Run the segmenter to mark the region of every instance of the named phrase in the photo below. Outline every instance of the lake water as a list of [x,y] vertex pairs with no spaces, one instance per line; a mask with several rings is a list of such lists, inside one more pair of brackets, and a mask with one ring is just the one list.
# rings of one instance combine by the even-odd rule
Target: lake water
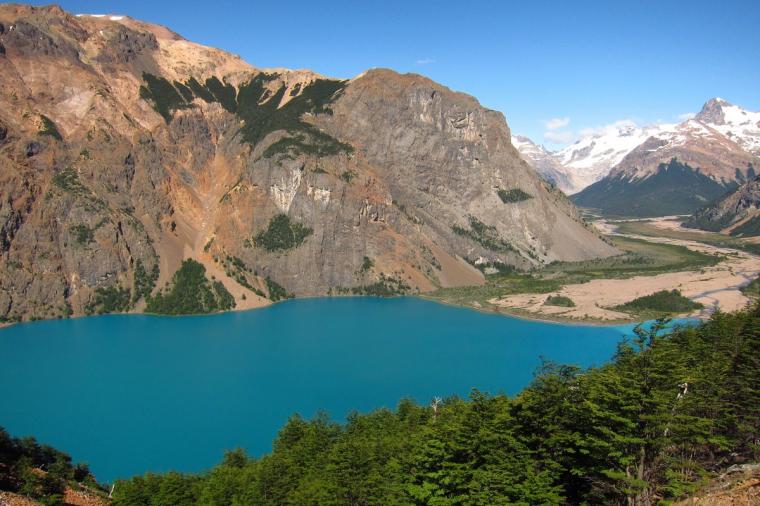
[[328,298],[293,300],[259,310],[192,317],[161,317],[138,315],[116,315],[31,323],[0,329],[0,425],[16,436],[30,435],[71,454],[75,461],[87,462],[101,482],[150,471],[200,471],[220,461],[224,450],[242,446],[253,456],[269,451],[277,431],[293,412],[309,417],[321,409],[340,421],[352,410],[367,411],[381,407],[393,408],[403,396],[427,403],[435,396],[466,395],[474,388],[493,393],[515,394],[530,382],[541,358],[586,366],[608,361],[624,334],[631,335],[632,326],[620,327],[569,326],[516,319],[410,298]]

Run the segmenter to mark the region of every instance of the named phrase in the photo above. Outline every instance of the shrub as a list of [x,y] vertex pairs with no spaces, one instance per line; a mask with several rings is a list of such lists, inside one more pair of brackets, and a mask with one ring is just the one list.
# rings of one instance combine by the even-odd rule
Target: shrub
[[571,307],[575,307],[574,301],[568,297],[559,295],[551,295],[545,300],[544,305],[548,306]]
[[640,297],[614,308],[626,312],[648,312],[648,311],[660,313],[680,313],[687,312],[702,308],[702,304],[693,301],[683,296],[679,290],[675,289],[670,291],[664,290],[656,292],[650,295]]
[[46,116],[40,115],[42,126],[38,133],[40,135],[44,135],[52,137],[60,141],[64,140],[63,139],[55,123]]
[[131,306],[131,294],[129,289],[122,288],[121,286],[115,285],[116,286],[98,287],[95,292],[95,299],[86,306],[85,311],[89,314],[96,313],[101,314],[127,311]]
[[166,123],[171,122],[173,113],[176,110],[191,107],[191,104],[187,103],[183,97],[171,83],[163,77],[157,76],[144,72],[142,76],[145,84],[140,87],[139,94],[141,98],[152,102],[154,110],[160,114],[165,119]]
[[268,275],[265,280],[269,294],[269,299],[276,302],[277,301],[285,299],[294,298],[293,294],[287,292],[287,290],[269,277]]
[[160,269],[157,261],[149,274],[146,270],[141,260],[138,259],[135,264],[134,279],[134,294],[133,303],[136,303],[140,298],[144,298],[147,300],[154,288],[159,275]]
[[235,88],[231,85],[226,83],[222,83],[216,76],[212,76],[206,80],[205,85],[210,94],[212,94],[216,101],[220,103],[224,109],[231,113],[235,113],[237,109],[236,94]]
[[153,297],[147,297],[147,303],[146,312],[160,314],[198,314],[230,309],[236,305],[232,296],[220,282],[209,283],[204,266],[195,260],[186,259],[173,277],[171,287],[159,292]]
[[373,268],[374,266],[374,261],[370,258],[364,255],[362,264],[360,268],[361,273],[362,272],[366,272]]
[[757,277],[749,284],[741,288],[742,293],[749,297],[756,298],[760,298],[760,277]]
[[513,203],[527,200],[533,198],[533,196],[518,188],[506,190],[504,189],[500,189],[496,192],[503,203]]
[[379,280],[371,284],[351,288],[351,293],[358,295],[364,295],[382,297],[388,297],[405,294],[410,291],[410,287],[402,280],[381,273]]
[[284,137],[268,146],[263,153],[263,158],[270,158],[278,154],[281,154],[291,158],[301,154],[312,155],[319,157],[336,155],[342,151],[350,152],[352,149],[350,145],[343,143],[332,137],[317,131],[310,131],[309,133],[303,134],[298,134]]
[[466,237],[476,242],[485,248],[494,251],[515,251],[515,248],[507,241],[501,238],[494,226],[486,225],[482,222],[473,216],[469,216],[469,221],[470,229],[466,229],[458,225],[452,226],[452,230],[458,235]]
[[357,173],[353,171],[349,170],[344,172],[340,175],[340,179],[346,182],[347,183],[351,183],[351,182],[357,175]]
[[83,224],[80,224],[70,227],[69,231],[74,237],[77,243],[81,245],[85,245],[93,242],[94,236],[93,230],[87,226]]
[[312,229],[298,223],[292,222],[288,216],[284,214],[279,214],[271,220],[266,230],[261,232],[255,236],[254,241],[255,246],[263,248],[268,251],[281,251],[291,249],[299,246],[312,233]]
[[82,191],[85,189],[79,180],[78,174],[72,167],[67,167],[53,176],[52,183],[64,190],[74,192]]

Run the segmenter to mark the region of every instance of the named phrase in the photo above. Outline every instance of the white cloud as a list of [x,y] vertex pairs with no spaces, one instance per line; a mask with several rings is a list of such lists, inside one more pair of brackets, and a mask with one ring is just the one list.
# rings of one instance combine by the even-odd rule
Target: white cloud
[[428,57],[424,57],[426,58],[421,58],[417,60],[416,59],[416,64],[421,65],[427,65],[435,63],[435,59]]
[[544,133],[544,139],[549,142],[556,144],[569,144],[575,140],[575,134],[571,131],[553,131],[551,130]]
[[686,113],[678,115],[678,119],[681,121],[686,121],[695,117],[696,115],[696,113],[690,112],[688,113]]
[[558,118],[553,118],[545,122],[545,125],[548,130],[555,130],[566,127],[570,122],[570,117],[556,117]]
[[624,120],[619,120],[612,123],[596,127],[580,129],[579,134],[579,138],[583,139],[597,135],[609,134],[613,134],[617,132],[636,129],[637,125],[636,121],[629,119],[622,119]]

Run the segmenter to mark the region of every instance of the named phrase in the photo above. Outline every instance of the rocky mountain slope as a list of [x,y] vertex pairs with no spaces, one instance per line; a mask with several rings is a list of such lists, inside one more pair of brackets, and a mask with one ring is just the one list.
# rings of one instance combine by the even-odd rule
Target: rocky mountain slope
[[741,145],[739,136],[735,135],[731,137],[717,129],[712,121],[715,116],[715,108],[727,107],[727,103],[710,100],[696,117],[650,137],[630,152],[601,180],[573,196],[574,202],[580,206],[599,209],[606,213],[639,216],[650,216],[680,214],[689,214],[702,207],[739,185],[755,177],[757,167],[760,161],[756,155],[746,150],[743,146],[751,147],[752,137],[744,131]]
[[712,204],[697,211],[684,225],[693,228],[698,228],[711,231],[720,231],[736,236],[760,236],[760,176],[759,176],[741,185],[734,191],[717,200]]
[[[37,8],[7,4],[0,6],[0,319],[12,320],[138,309],[160,290],[183,286],[207,275],[208,287],[197,292],[247,308],[294,294],[395,293],[482,282],[482,274],[469,263],[503,262],[523,268],[558,260],[581,260],[616,252],[583,225],[570,201],[536,176],[511,145],[509,129],[502,114],[482,108],[474,98],[451,91],[421,76],[374,69],[348,81],[329,79],[307,71],[258,70],[229,53],[191,43],[170,30],[120,16],[73,16],[56,7]],[[190,272],[175,273],[187,257],[197,260],[203,269],[186,264]],[[219,307],[211,299],[202,301],[202,307]]]

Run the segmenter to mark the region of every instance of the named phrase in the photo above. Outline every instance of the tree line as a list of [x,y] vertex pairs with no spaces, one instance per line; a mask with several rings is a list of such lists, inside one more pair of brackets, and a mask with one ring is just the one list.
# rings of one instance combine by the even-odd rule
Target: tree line
[[[712,476],[730,465],[760,461],[760,303],[734,313],[717,313],[698,326],[666,330],[663,321],[621,343],[609,365],[587,369],[544,362],[531,384],[515,397],[473,391],[468,398],[451,397],[429,406],[403,399],[394,410],[382,409],[365,414],[353,413],[341,424],[322,413],[308,420],[294,414],[281,429],[269,454],[254,459],[239,449],[228,452],[219,465],[202,474],[150,473],[114,483],[113,506],[226,505],[408,505],[613,504],[639,506],[663,503],[689,495]],[[87,468],[75,468],[66,456],[28,440],[15,440],[0,430],[0,486],[42,495],[39,478],[46,475],[32,471],[42,464],[59,478],[51,493],[60,493],[61,480],[89,480]]]
[[717,313],[704,324],[664,332],[664,321],[647,330],[638,328],[634,337],[620,344],[610,364],[590,369],[545,363],[525,390],[513,398],[473,391],[467,399],[452,397],[428,407],[403,399],[394,410],[381,409],[367,414],[351,413],[345,423],[336,423],[323,413],[308,421],[294,414],[279,432],[270,454],[252,459],[241,450],[228,452],[221,463],[205,474],[149,474],[116,483],[114,505],[378,505],[623,504],[632,506],[657,504],[688,495],[713,474],[730,465],[760,459],[760,303],[734,314]]

